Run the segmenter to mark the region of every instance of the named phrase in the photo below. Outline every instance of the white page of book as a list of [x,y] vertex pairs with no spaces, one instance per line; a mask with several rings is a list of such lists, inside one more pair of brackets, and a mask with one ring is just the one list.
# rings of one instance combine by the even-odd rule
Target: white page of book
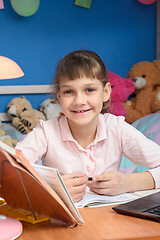
[[67,206],[75,217],[75,213],[81,221],[82,222],[84,222],[75,205],[66,187],[60,174],[58,170],[54,168],[48,167],[41,165],[35,164],[31,164],[34,168],[45,180],[54,190],[59,196]]
[[83,199],[76,203],[75,204],[77,208],[82,208],[86,206],[91,207],[95,207],[109,205],[117,204],[122,203],[129,201],[135,200],[135,199],[139,198],[139,196],[131,193],[127,193],[114,196],[109,196],[99,195],[89,191],[89,187],[87,190],[87,192],[84,196]]
[[89,189],[88,187],[86,195],[83,198],[83,199],[76,203],[75,204],[77,208],[82,208],[86,206],[91,207],[100,207],[105,206],[125,203],[139,198],[141,197],[145,197],[146,196],[160,191],[160,189],[156,189],[139,191],[131,193],[127,193],[119,195],[113,196],[107,196],[99,195],[89,191]]

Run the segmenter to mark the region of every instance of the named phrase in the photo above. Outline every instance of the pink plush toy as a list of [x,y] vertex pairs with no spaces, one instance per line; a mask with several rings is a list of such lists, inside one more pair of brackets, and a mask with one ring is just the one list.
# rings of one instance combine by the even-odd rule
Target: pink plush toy
[[126,116],[126,112],[125,108],[123,104],[128,98],[133,92],[134,94],[135,89],[133,81],[131,79],[123,78],[117,74],[116,74],[112,72],[108,72],[108,79],[111,84],[112,91],[111,94],[111,103],[108,112],[113,114],[117,116]]

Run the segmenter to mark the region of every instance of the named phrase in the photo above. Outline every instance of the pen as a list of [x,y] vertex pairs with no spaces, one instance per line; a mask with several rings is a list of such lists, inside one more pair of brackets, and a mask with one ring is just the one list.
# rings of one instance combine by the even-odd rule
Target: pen
[[[92,181],[92,177],[90,177],[89,176],[88,181]],[[72,177],[75,178],[79,178],[77,177]]]
[[92,181],[92,177],[90,177],[89,176],[88,181]]

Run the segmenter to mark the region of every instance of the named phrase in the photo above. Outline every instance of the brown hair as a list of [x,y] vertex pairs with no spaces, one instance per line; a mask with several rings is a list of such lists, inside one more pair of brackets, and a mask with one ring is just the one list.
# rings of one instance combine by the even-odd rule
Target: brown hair
[[[56,89],[59,90],[59,84],[62,78],[63,79],[67,79],[71,80],[78,79],[85,77],[93,79],[97,79],[102,82],[102,83],[105,88],[106,83],[108,82],[106,68],[101,58],[94,52],[86,50],[78,50],[80,51],[75,51],[70,53],[63,58],[59,63],[57,67],[56,72],[54,79],[54,81],[56,85]],[[101,112],[103,113],[107,112],[110,102],[110,100],[103,104],[103,108]]]

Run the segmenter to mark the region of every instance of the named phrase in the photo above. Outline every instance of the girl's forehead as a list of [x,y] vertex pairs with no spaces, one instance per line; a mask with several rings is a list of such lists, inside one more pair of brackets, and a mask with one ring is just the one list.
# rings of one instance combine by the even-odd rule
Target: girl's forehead
[[61,79],[60,84],[60,86],[64,86],[71,85],[69,86],[78,85],[76,84],[80,85],[84,85],[97,84],[101,83],[101,81],[95,78],[93,79],[94,78],[89,78],[85,77],[83,78],[78,78],[73,80],[65,79]]

